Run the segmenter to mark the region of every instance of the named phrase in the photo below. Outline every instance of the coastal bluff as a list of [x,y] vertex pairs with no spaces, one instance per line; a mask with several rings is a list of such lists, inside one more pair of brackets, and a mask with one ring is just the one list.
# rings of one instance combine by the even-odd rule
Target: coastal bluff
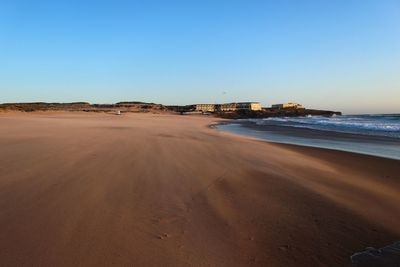
[[311,116],[324,116],[329,117],[333,116],[342,115],[342,113],[338,111],[321,110],[313,109],[280,109],[268,108],[264,108],[260,111],[251,111],[241,110],[236,112],[224,113],[217,113],[216,115],[219,117],[229,119],[236,119],[257,118],[280,117],[288,117]]
[[86,102],[57,103],[37,102],[15,103],[8,103],[0,104],[0,111],[19,111],[24,112],[47,111],[70,111],[93,112],[114,112],[118,110],[125,112],[151,112],[149,111],[158,112],[166,111],[168,110],[166,106],[159,104],[142,102],[136,101],[130,102],[120,102],[113,104],[93,104]]
[[[88,112],[114,112],[118,111],[126,113],[126,112],[135,113],[164,113],[169,114],[173,113],[186,114],[195,114],[208,113],[206,112],[195,112],[187,106],[167,105],[136,101],[126,101],[112,104],[93,104],[86,102],[56,103],[37,102],[15,103],[6,103],[0,104],[0,112],[14,111],[25,112],[50,111]],[[217,117],[229,119],[257,118],[276,117],[284,117],[305,116],[309,115],[316,116],[331,116],[340,115],[343,113],[336,111],[309,109],[304,109],[289,108],[285,109],[271,108],[263,108],[260,110],[242,110],[219,112],[212,112],[211,114]]]

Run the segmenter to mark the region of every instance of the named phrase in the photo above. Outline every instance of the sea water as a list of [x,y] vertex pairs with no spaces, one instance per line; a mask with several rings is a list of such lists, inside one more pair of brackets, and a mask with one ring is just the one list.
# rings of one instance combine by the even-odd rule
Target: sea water
[[285,126],[307,128],[311,129],[349,133],[360,134],[395,137],[400,138],[400,114],[389,114],[387,115],[348,115],[328,117],[318,116],[296,117],[268,118],[262,119],[256,122],[259,124],[280,125]]
[[[296,117],[275,117],[259,119],[253,119],[239,120],[233,123],[218,126],[217,128],[239,134],[247,135],[272,142],[292,144],[333,149],[396,159],[400,159],[400,114],[388,114],[384,115],[348,115],[328,117],[318,116]],[[307,134],[296,135],[296,128],[318,131],[320,134],[308,137]],[[285,131],[273,130],[269,130],[268,125],[277,128],[284,127]],[[335,133],[339,136],[334,138],[330,137]],[[252,127],[246,127],[250,122]],[[293,134],[290,133],[290,129],[293,129]]]

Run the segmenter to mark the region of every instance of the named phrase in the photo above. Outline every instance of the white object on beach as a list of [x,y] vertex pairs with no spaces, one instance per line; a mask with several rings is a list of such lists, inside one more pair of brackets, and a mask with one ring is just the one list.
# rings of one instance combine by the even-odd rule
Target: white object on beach
[[115,114],[117,115],[121,115],[121,111],[119,110],[117,110]]

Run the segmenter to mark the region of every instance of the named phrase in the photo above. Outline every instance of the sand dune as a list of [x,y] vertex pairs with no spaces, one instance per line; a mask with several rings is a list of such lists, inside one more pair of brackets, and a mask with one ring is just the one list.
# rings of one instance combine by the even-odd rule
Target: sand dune
[[216,120],[208,117],[138,114],[115,116],[106,114],[48,113],[27,114],[19,113],[0,114],[0,266],[273,266],[350,266],[349,257],[368,246],[380,247],[400,239],[400,165],[398,161],[327,150],[270,144],[217,131],[207,126]]

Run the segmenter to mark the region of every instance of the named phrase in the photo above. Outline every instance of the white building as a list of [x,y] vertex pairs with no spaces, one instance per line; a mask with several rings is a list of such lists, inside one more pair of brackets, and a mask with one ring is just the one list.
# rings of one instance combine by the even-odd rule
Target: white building
[[304,109],[304,106],[300,104],[294,103],[288,102],[290,103],[276,104],[272,105],[271,107],[275,109]]

